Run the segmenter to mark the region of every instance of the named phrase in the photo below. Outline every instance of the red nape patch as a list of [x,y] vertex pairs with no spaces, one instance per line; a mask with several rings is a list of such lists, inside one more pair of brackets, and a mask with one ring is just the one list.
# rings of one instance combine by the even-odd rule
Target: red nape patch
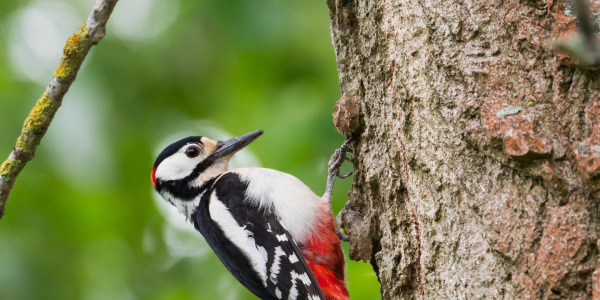
[[152,182],[154,187],[156,187],[156,179],[155,175],[156,169],[155,167],[152,171],[151,176]]

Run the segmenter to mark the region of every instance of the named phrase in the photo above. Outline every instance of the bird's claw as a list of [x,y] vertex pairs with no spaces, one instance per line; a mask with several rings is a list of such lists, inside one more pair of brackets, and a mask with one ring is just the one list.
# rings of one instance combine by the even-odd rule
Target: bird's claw
[[347,153],[353,154],[353,152],[349,145],[352,139],[350,138],[344,142],[340,148],[336,149],[334,153],[331,157],[328,164],[328,170],[330,173],[334,173],[337,169],[337,173],[339,176],[339,169],[344,162],[344,161],[348,161],[352,162],[352,159],[346,156]]
[[[350,144],[353,138],[348,138],[342,145],[340,148],[336,149],[334,153],[331,157],[328,163],[328,178],[327,182],[326,191],[324,198],[327,202],[331,202],[331,198],[333,187],[334,182],[336,177],[343,179],[351,176],[354,172],[344,173],[340,173],[340,168],[345,161],[349,161],[352,162],[352,158],[347,157],[347,153],[353,154]],[[349,238],[343,221],[339,213],[336,219],[336,233],[339,238],[344,241],[349,242]]]
[[344,179],[352,175],[353,173],[354,172],[344,173],[339,173],[338,171],[337,176],[338,177],[342,179]]
[[337,214],[339,215],[336,218],[336,233],[339,239],[345,241],[345,242],[349,242],[350,240],[347,234],[347,233],[343,219],[341,218],[341,214]]

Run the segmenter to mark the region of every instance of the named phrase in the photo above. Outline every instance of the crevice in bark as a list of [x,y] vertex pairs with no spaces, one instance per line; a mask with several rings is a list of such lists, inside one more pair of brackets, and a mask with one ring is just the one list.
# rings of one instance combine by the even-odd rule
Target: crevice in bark
[[423,247],[422,242],[422,235],[420,227],[420,222],[415,210],[414,206],[409,202],[411,201],[406,192],[404,190],[405,197],[401,197],[405,199],[409,214],[412,221],[412,225],[415,233],[414,238],[416,245],[414,248],[416,252],[416,256],[413,262],[410,274],[411,278],[411,285],[412,289],[417,290],[423,300],[425,297],[423,286],[422,256],[422,251]]
[[379,278],[379,266],[377,262],[376,255],[376,254],[382,250],[381,240],[380,238],[376,238],[371,241],[372,245],[372,254],[370,260],[369,260],[373,268],[373,269],[377,276],[381,284],[381,282]]
[[574,21],[564,16],[565,1],[560,0],[545,8],[549,1],[424,1],[346,2],[330,0],[332,29],[342,93],[361,96],[356,148],[360,156],[355,162],[356,176],[347,207],[359,224],[353,224],[351,249],[356,258],[374,260],[385,298],[559,298],[586,298],[596,289],[600,292],[600,270],[596,242],[599,229],[600,154],[600,76],[578,68],[562,56],[547,49],[545,41],[574,29]]

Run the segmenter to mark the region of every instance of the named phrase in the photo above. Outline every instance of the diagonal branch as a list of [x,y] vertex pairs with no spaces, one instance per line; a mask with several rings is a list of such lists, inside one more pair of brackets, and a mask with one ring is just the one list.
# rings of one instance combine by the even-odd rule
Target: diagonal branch
[[36,149],[47,130],[57,110],[60,106],[64,96],[75,79],[78,71],[91,47],[97,44],[105,35],[106,24],[118,0],[96,0],[92,10],[86,22],[78,31],[67,39],[63,52],[63,56],[59,66],[55,69],[53,77],[45,92],[37,102],[24,123],[21,134],[18,138],[16,144],[8,158],[0,167],[0,220],[4,214],[6,204],[10,193],[18,175],[29,161],[34,157]]

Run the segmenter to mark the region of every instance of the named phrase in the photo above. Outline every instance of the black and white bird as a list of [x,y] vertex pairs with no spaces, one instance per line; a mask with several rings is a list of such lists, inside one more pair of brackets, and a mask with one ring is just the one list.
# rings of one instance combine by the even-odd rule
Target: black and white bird
[[[259,168],[240,168],[228,170],[229,162],[233,155],[259,137],[264,131],[256,131],[223,142],[215,141],[205,137],[193,136],[182,139],[166,147],[157,157],[152,173],[154,188],[164,199],[172,204],[193,223],[228,270],[249,290],[262,299],[349,299],[347,288],[344,278],[344,258],[335,229],[335,223],[330,204],[333,181],[338,172],[328,178],[328,192],[322,197],[317,196],[304,184],[294,176],[271,169]],[[338,168],[343,160],[339,154],[333,165]]]

